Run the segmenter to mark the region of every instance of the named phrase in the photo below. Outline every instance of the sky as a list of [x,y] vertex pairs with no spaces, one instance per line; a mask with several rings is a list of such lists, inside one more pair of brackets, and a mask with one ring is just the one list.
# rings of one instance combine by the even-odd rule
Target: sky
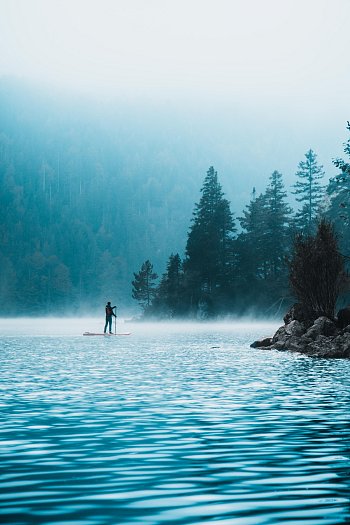
[[310,146],[325,148],[321,153],[330,163],[330,153],[339,154],[346,136],[346,121],[350,119],[350,31],[350,0],[0,0],[0,77],[14,77],[100,97],[149,103],[161,108],[165,105],[177,111],[196,110],[210,116],[217,126],[227,127],[237,113],[246,114],[253,124],[255,118],[280,134],[282,125],[290,142],[299,130],[305,143],[304,153]]
[[253,95],[262,100],[290,97],[303,101],[311,95],[318,101],[345,99],[350,87],[349,57],[347,51],[349,46],[350,0],[0,0],[0,74],[44,80],[66,86],[100,92],[129,93],[133,96],[158,97],[202,98],[206,100],[221,97],[228,102],[234,98],[245,100]]

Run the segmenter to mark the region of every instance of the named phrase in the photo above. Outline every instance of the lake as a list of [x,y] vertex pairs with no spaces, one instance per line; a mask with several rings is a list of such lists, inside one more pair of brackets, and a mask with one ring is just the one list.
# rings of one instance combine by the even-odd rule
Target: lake
[[44,524],[96,525],[100,524],[177,525],[261,525],[282,524],[333,525],[350,522],[350,361],[317,359],[289,353],[249,348],[251,341],[275,332],[278,323],[237,322],[212,324],[119,324],[118,331],[131,331],[131,336],[111,337],[82,337],[84,330],[101,331],[104,319],[1,319],[0,324],[0,389],[0,432],[0,521],[11,525]]

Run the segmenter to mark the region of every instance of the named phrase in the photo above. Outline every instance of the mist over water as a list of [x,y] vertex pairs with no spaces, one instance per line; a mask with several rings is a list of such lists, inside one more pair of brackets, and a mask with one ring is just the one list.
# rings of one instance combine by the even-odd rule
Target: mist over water
[[[134,337],[146,337],[150,335],[156,336],[167,334],[171,336],[178,333],[191,334],[221,333],[226,334],[239,333],[252,334],[260,330],[271,335],[279,326],[278,321],[257,321],[252,318],[245,317],[240,319],[233,319],[225,321],[215,321],[209,322],[197,321],[181,321],[133,322],[126,318],[117,318],[116,327],[118,332],[131,332]],[[54,337],[80,336],[85,332],[103,332],[105,321],[103,316],[87,317],[50,317],[34,318],[30,317],[8,318],[0,318],[0,336],[39,336],[50,335]],[[115,331],[115,320],[111,326]]]
[[117,329],[130,331],[132,335],[124,337],[82,337],[83,330],[102,330],[103,319],[63,320],[1,320],[1,381],[0,516],[6,523],[153,524],[208,524],[214,522],[243,525],[293,523],[313,525],[348,523],[349,516],[350,429],[348,408],[349,404],[350,366],[348,361],[314,359],[287,353],[248,348],[251,341],[276,329],[276,323],[222,323],[168,324],[120,323]]

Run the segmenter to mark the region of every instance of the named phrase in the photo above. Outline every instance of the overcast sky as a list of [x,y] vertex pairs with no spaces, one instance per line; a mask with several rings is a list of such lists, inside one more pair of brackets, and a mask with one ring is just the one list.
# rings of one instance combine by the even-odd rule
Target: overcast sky
[[350,86],[349,48],[350,42],[350,0],[0,0],[0,75],[14,75],[98,92],[128,93],[132,96],[219,99],[229,101],[254,97],[267,102],[275,97],[282,100],[289,96],[304,103],[312,94],[312,103],[347,103]]
[[[257,120],[266,127],[268,146],[262,140],[260,156],[275,155],[275,145],[279,140],[279,158],[266,161],[271,170],[280,167],[291,172],[310,146],[320,154],[320,161],[331,166],[331,158],[342,153],[342,143],[347,138],[345,121],[350,120],[350,0],[0,0],[0,76],[14,76],[23,79],[95,94],[102,98],[108,96],[155,104],[182,109],[184,114],[189,107],[205,112],[210,112],[221,135],[217,140],[220,147],[227,140],[227,150],[232,150],[232,140],[225,126],[233,128],[239,111],[239,127],[248,116],[251,130]],[[214,155],[208,162],[218,163],[219,155]]]

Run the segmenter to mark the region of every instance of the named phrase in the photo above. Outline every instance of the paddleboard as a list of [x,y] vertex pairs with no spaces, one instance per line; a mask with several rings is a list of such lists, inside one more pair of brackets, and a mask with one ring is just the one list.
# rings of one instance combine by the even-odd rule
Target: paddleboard
[[99,333],[85,332],[84,331],[83,336],[108,336],[106,337],[115,336],[127,336],[132,334],[130,332],[120,333],[111,333],[113,334],[105,333]]

